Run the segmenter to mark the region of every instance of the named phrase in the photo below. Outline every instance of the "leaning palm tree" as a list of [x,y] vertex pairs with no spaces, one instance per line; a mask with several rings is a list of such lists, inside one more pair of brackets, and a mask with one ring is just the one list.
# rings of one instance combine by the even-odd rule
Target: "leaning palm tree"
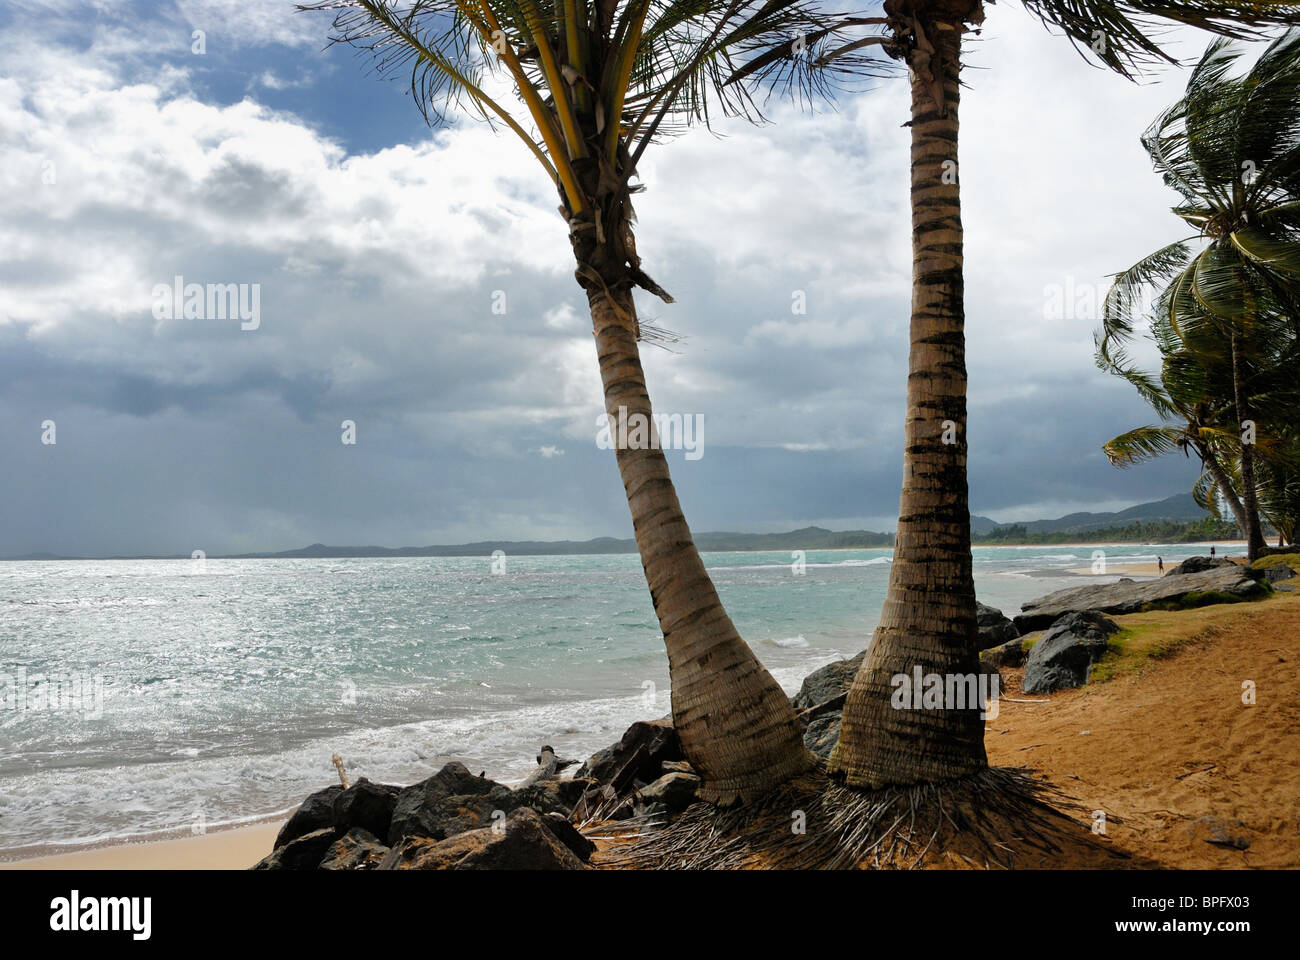
[[[747,61],[797,35],[816,36],[811,46],[833,43],[838,36],[804,0],[402,0],[327,0],[300,7],[335,11],[332,38],[371,54],[380,73],[409,75],[411,92],[429,123],[442,122],[458,107],[508,129],[528,149],[557,189],[578,279],[588,300],[607,413],[633,426],[616,445],[616,457],[632,516],[635,536],[669,658],[673,718],[684,752],[703,779],[702,797],[722,804],[759,794],[808,768],[814,759],[805,747],[790,701],[740,636],[721,603],[692,538],[672,483],[666,458],[656,442],[637,442],[636,425],[655,423],[637,343],[663,333],[639,322],[632,292],[638,287],[671,303],[671,298],[642,268],[633,233],[632,182],[645,149],[666,135],[719,113],[759,118],[748,87],[725,84]],[[793,68],[770,60],[750,72],[757,78],[772,76],[800,94],[830,93],[832,75],[806,58]]]
[[[1191,351],[1230,362],[1229,383],[1221,393],[1231,404],[1235,431],[1246,439],[1239,446],[1242,523],[1252,561],[1263,547],[1257,485],[1259,397],[1251,382],[1269,378],[1294,346],[1300,321],[1300,31],[1291,31],[1275,41],[1241,77],[1229,73],[1244,51],[1220,38],[1210,45],[1191,76],[1183,98],[1159,116],[1142,141],[1166,183],[1182,194],[1183,202],[1173,211],[1199,232],[1165,247],[1120,274],[1106,303],[1097,352],[1099,365],[1123,376],[1132,370],[1123,353],[1143,310],[1141,291],[1152,282],[1167,287],[1160,295],[1159,318]],[[1198,339],[1211,343],[1209,348],[1195,346]]]
[[[903,483],[890,585],[875,636],[847,697],[840,738],[828,766],[850,786],[867,788],[945,781],[985,771],[984,724],[977,709],[892,709],[893,677],[912,674],[914,667],[939,675],[972,676],[977,670],[976,612],[970,548],[967,459],[962,233],[958,163],[958,124],[962,38],[984,22],[984,0],[884,0],[882,18],[858,18],[853,28],[866,33],[819,55],[823,63],[842,53],[876,49],[908,66],[911,92],[911,185],[913,248],[913,286]],[[1230,37],[1254,37],[1269,24],[1300,24],[1300,3],[1240,0],[1025,0],[1026,8],[1115,71],[1131,78],[1147,65],[1173,59],[1152,37],[1160,20],[1188,24]]]
[[1218,517],[1220,500],[1226,503],[1241,530],[1247,529],[1248,520],[1238,492],[1240,485],[1234,478],[1234,465],[1240,453],[1240,432],[1233,427],[1226,415],[1230,409],[1210,387],[1210,379],[1204,366],[1185,352],[1174,352],[1164,358],[1159,378],[1130,367],[1102,367],[1134,384],[1144,398],[1161,417],[1163,422],[1134,428],[1115,437],[1103,445],[1103,451],[1112,465],[1127,468],[1171,453],[1195,454],[1202,466],[1202,473],[1194,485],[1193,494],[1199,505]]

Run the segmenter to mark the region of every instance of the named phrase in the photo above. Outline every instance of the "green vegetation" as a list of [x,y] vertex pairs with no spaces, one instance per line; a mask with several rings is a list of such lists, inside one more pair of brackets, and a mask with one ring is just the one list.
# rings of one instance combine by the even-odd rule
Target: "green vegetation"
[[[1266,546],[1261,518],[1271,523],[1285,541],[1293,541],[1300,515],[1300,404],[1295,373],[1300,340],[1300,98],[1300,31],[1289,30],[1238,76],[1233,71],[1245,50],[1221,38],[1212,42],[1190,77],[1183,97],[1156,119],[1141,140],[1165,182],[1182,195],[1173,212],[1196,232],[1152,253],[1118,275],[1106,299],[1102,327],[1096,337],[1096,365],[1132,384],[1162,420],[1114,437],[1102,448],[1112,463],[1123,468],[1170,453],[1195,454],[1203,467],[1192,494],[1215,517],[1225,504],[1247,537],[1249,559],[1259,558]],[[1154,373],[1138,369],[1126,355],[1132,340],[1147,328],[1161,354],[1161,367]]]
[[1284,565],[1288,566],[1299,575],[1300,573],[1300,553],[1290,553],[1288,554],[1274,554],[1260,558],[1251,564],[1252,569],[1259,570],[1265,570],[1275,567]]
[[[1143,612],[1154,611],[1169,611],[1188,610],[1211,605],[1248,602],[1264,597],[1244,597],[1222,591],[1192,591],[1180,597],[1161,600],[1146,604],[1141,608]],[[1272,592],[1267,583],[1261,585],[1266,589],[1265,596]]]
[[979,544],[1027,544],[1127,542],[1146,542],[1177,543],[1236,539],[1241,537],[1241,530],[1234,522],[1219,520],[1208,516],[1202,520],[1185,523],[1166,521],[1136,521],[1128,525],[1104,528],[1083,533],[1057,532],[1030,533],[1024,525],[1018,524],[995,528],[985,534],[972,536],[972,542]]
[[1162,658],[1171,654],[1194,638],[1186,631],[1170,632],[1165,624],[1154,622],[1127,625],[1123,627],[1108,639],[1106,653],[1093,665],[1089,675],[1089,684],[1106,682],[1118,676],[1136,672],[1149,660]]

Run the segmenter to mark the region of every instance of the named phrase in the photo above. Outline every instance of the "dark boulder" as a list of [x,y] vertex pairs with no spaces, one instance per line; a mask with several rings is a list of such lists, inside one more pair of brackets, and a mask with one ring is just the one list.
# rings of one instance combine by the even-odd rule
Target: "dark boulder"
[[1229,559],[1218,557],[1212,558],[1208,556],[1194,556],[1188,558],[1166,572],[1165,576],[1183,575],[1203,572],[1209,570],[1234,565]]
[[977,621],[979,644],[979,649],[983,650],[1003,645],[1021,635],[1012,620],[1005,616],[999,609],[977,602]]
[[342,833],[359,826],[377,837],[388,836],[395,807],[401,788],[384,784],[376,784],[362,777],[347,789],[338,794],[333,801],[334,826]]
[[275,850],[251,869],[258,870],[315,870],[338,837],[338,832],[331,828],[324,828],[296,838]]
[[588,862],[596,847],[595,843],[581,834],[575,826],[563,815],[555,813],[548,813],[543,816],[543,821],[552,834],[571,851],[584,863]]
[[639,721],[631,725],[618,743],[599,751],[586,761],[575,773],[575,779],[590,778],[601,786],[610,785],[620,796],[633,786],[636,781],[649,782],[659,777],[663,762],[686,760],[670,716],[651,721]]
[[[425,780],[401,790],[394,806],[390,827],[385,834],[390,845],[407,836],[426,836],[441,839],[448,835],[445,822],[457,816],[461,807],[471,811],[476,822],[467,822],[463,829],[472,829],[480,825],[485,809],[489,818],[493,809],[504,809],[502,802],[512,809],[508,799],[512,791],[503,785],[472,773],[461,763],[453,761]],[[454,797],[458,799],[454,802],[444,802]]]
[[1235,601],[1260,599],[1268,594],[1268,587],[1260,583],[1261,573],[1243,566],[1228,564],[1201,571],[1139,582],[1126,578],[1110,584],[1092,584],[1060,590],[1023,605],[1021,614],[1015,618],[1015,624],[1022,634],[1045,629],[1066,613],[1090,611],[1112,614],[1139,612],[1151,605],[1175,605],[1185,601],[1189,594],[1196,594],[1201,599]]
[[662,803],[672,812],[680,811],[695,802],[701,782],[701,778],[693,774],[674,772],[664,775],[638,791],[641,801],[648,804]]
[[1296,576],[1295,572],[1288,564],[1278,564],[1263,569],[1264,579],[1270,583],[1274,583],[1290,579]]
[[803,737],[805,746],[819,757],[828,758],[839,739],[842,713],[838,712],[827,712],[812,719],[805,730]]
[[1034,646],[1027,659],[1022,687],[1025,693],[1038,694],[1082,686],[1087,682],[1091,666],[1107,651],[1107,638],[1120,629],[1112,619],[1094,611],[1067,614],[1055,621]]
[[334,785],[318,791],[308,796],[279,831],[272,849],[277,849],[292,841],[309,833],[334,826],[333,802],[343,790],[342,785]]
[[842,695],[847,692],[866,655],[865,650],[851,658],[832,662],[810,673],[804,680],[799,691],[792,700],[796,710],[805,710],[819,705]]
[[521,807],[510,814],[501,826],[466,831],[443,841],[409,836],[392,848],[379,869],[492,870],[587,869],[582,861],[551,830],[542,816],[530,808]]
[[319,863],[319,869],[330,870],[373,870],[377,868],[390,849],[381,843],[371,832],[359,827],[350,830],[331,845]]
[[1005,667],[1014,668],[1021,666],[1025,661],[1027,655],[1023,647],[1025,638],[1018,636],[997,646],[982,651],[980,657],[981,663],[997,668]]

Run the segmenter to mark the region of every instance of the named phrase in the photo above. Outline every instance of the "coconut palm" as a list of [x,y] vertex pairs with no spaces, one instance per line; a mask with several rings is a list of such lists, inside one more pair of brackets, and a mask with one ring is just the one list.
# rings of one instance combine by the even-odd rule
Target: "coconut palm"
[[1169,327],[1189,346],[1199,335],[1212,341],[1206,355],[1226,358],[1230,364],[1229,388],[1220,394],[1231,401],[1236,429],[1249,441],[1239,444],[1241,504],[1250,560],[1264,547],[1257,498],[1257,395],[1250,382],[1269,375],[1295,341],[1300,308],[1300,31],[1290,31],[1270,45],[1255,64],[1241,76],[1228,75],[1243,51],[1221,38],[1210,45],[1191,76],[1183,98],[1159,116],[1142,140],[1164,180],[1184,197],[1174,212],[1199,233],[1169,245],[1122,272],[1108,297],[1098,347],[1098,364],[1123,375],[1130,367],[1123,352],[1142,310],[1141,290],[1148,284],[1167,284],[1159,306]]
[[[1228,337],[1221,337],[1217,353],[1206,354],[1188,350],[1170,326],[1167,313],[1158,310],[1153,323],[1153,337],[1160,346],[1163,358],[1158,378],[1127,365],[1119,365],[1103,351],[1099,335],[1098,365],[1133,384],[1165,422],[1127,430],[1102,446],[1111,464],[1126,468],[1172,452],[1195,453],[1203,468],[1192,490],[1195,501],[1217,518],[1221,518],[1220,502],[1225,503],[1243,532],[1249,528],[1251,521],[1242,502],[1242,434],[1236,423],[1231,389],[1232,379]],[[1283,423],[1272,422],[1250,450],[1258,456],[1257,464],[1270,463],[1273,470],[1285,470],[1291,456],[1288,445],[1282,441]],[[1292,410],[1276,393],[1251,391],[1253,396],[1268,397],[1270,408]]]
[[[984,19],[984,0],[884,0],[882,18],[856,20],[854,39],[819,55],[826,63],[842,52],[878,51],[907,65],[911,91],[911,183],[913,246],[913,287],[903,482],[895,549],[888,592],[871,647],[847,697],[840,739],[828,766],[849,785],[866,788],[943,781],[975,773],[988,767],[978,709],[892,710],[892,678],[919,667],[928,674],[970,676],[977,671],[976,610],[971,564],[968,503],[962,237],[958,158],[959,80],[963,34],[977,30]],[[1149,64],[1174,61],[1152,36],[1161,21],[1184,23],[1230,37],[1255,37],[1266,24],[1300,24],[1300,3],[1234,0],[1024,0],[1028,10],[1116,72],[1132,78]],[[1259,154],[1261,168],[1271,154]]]
[[[684,518],[664,454],[655,443],[638,443],[636,425],[655,422],[637,343],[663,334],[638,320],[633,291],[637,286],[671,303],[671,298],[642,268],[633,233],[632,182],[645,149],[668,134],[720,113],[759,119],[750,87],[725,82],[749,61],[800,36],[814,53],[841,36],[800,0],[394,0],[329,0],[300,7],[335,12],[331,38],[367,52],[381,73],[409,75],[411,92],[428,122],[440,123],[459,107],[510,130],[533,155],[558,191],[579,282],[588,300],[607,413],[633,426],[615,450],[645,574],[668,653],[674,723],[686,755],[703,779],[702,797],[722,804],[764,791],[812,764],[788,698],[741,638],[719,599]],[[772,77],[799,94],[827,93],[836,75],[806,57],[791,66],[771,57],[748,73],[757,82]]]

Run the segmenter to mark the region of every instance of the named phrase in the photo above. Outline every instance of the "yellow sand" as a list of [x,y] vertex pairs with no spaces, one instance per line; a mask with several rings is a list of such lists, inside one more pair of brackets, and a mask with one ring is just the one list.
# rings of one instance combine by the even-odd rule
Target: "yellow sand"
[[270,853],[274,839],[284,821],[274,821],[180,838],[109,846],[0,864],[0,869],[41,869],[50,870],[73,869],[217,869],[228,870],[247,869]]

